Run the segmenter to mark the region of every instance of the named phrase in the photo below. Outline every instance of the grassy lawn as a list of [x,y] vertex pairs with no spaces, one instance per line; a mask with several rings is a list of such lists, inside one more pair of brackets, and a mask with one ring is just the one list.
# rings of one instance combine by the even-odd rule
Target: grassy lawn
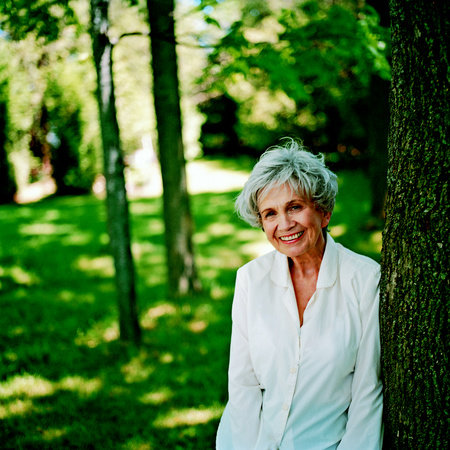
[[[144,342],[138,351],[119,343],[112,262],[109,255],[103,202],[95,197],[52,198],[28,205],[0,206],[0,448],[53,448],[209,449],[214,447],[215,432],[226,398],[226,378],[230,329],[230,312],[236,268],[268,248],[261,231],[251,229],[233,215],[233,203],[237,190],[222,192],[199,192],[192,196],[192,206],[196,224],[195,240],[198,264],[206,294],[171,302],[166,298],[163,232],[160,198],[138,199],[131,201],[133,252],[136,264],[140,315]],[[362,231],[369,209],[367,181],[361,172],[340,174],[340,194],[331,225],[331,234],[340,242],[357,251],[378,259],[381,242],[381,233]],[[231,172],[236,168],[229,163],[220,167]],[[221,165],[215,160],[210,167]]]

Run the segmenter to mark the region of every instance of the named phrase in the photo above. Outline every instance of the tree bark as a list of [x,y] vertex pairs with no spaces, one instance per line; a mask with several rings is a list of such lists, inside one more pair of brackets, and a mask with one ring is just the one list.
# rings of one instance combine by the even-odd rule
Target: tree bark
[[124,177],[124,167],[116,112],[112,65],[112,45],[108,36],[109,23],[108,14],[109,0],[91,0],[91,33],[94,58],[98,81],[97,96],[104,156],[104,173],[106,181],[106,197],[109,238],[114,260],[116,281],[118,296],[120,336],[123,341],[139,343],[141,335],[138,319],[136,303],[135,276],[130,244],[129,216]]
[[[389,101],[390,81],[382,78],[378,74],[373,74],[370,81],[368,101],[369,101],[368,122],[368,148],[370,156],[369,175],[371,187],[371,214],[374,219],[383,219],[384,215],[385,201],[387,185],[386,179],[388,152],[388,135],[387,131],[389,126]],[[371,0],[366,3],[371,5],[377,12],[380,18],[380,25],[385,28],[389,28],[389,0]]]
[[386,224],[383,237],[381,295],[382,374],[385,388],[385,449],[443,449],[449,447],[447,334],[448,322],[448,247],[449,225],[448,178],[449,167],[447,126],[449,109],[448,60],[449,3],[444,1],[416,0],[391,0],[392,54],[393,75],[391,97],[391,123],[389,139],[388,193],[386,207]]
[[[9,163],[6,149],[7,135],[7,103],[0,97],[0,178],[1,182],[0,191],[0,204],[11,203],[14,201],[14,196],[16,192],[16,184],[11,172],[11,166]],[[0,94],[2,94],[2,87],[0,83]]]
[[196,270],[192,240],[193,226],[190,210],[186,179],[185,163],[182,139],[182,130],[176,48],[174,26],[174,0],[147,0],[147,4],[151,34],[151,46],[153,77],[153,89],[154,101],[157,124],[159,155],[162,175],[165,230],[167,257],[169,292],[170,296],[175,297],[197,291],[200,287]]

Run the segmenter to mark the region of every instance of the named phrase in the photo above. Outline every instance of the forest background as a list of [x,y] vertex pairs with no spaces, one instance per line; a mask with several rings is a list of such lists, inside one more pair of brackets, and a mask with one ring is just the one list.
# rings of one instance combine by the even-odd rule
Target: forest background
[[[256,159],[264,149],[286,136],[299,137],[312,151],[323,153],[329,166],[339,173],[340,191],[330,233],[347,247],[380,260],[386,181],[390,43],[387,2],[303,0],[179,0],[174,10],[182,118],[183,155],[187,162],[187,179],[193,225],[192,237],[198,287],[182,294],[171,291],[171,275],[167,212],[159,161],[169,149],[161,146],[161,119],[157,119],[156,73],[169,73],[163,60],[155,60],[148,38],[174,44],[169,37],[149,33],[149,18],[164,1],[88,0],[4,1],[0,8],[0,103],[1,241],[0,257],[1,307],[0,440],[6,447],[172,448],[212,448],[218,420],[225,403],[231,303],[236,268],[268,249],[261,232],[247,227],[233,214],[233,201]],[[124,215],[130,217],[128,242],[137,278],[131,277],[130,312],[136,312],[138,332],[130,340],[123,334],[121,300],[117,307],[117,268],[113,261],[114,238],[107,226],[111,214],[103,201],[107,193],[99,111],[102,89],[92,47],[95,38],[93,12],[97,6],[106,6],[117,123],[120,134],[120,160],[128,201]]]

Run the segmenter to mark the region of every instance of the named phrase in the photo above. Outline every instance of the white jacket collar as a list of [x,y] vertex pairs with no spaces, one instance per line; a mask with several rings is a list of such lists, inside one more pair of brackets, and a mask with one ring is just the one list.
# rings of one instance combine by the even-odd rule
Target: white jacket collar
[[[327,234],[325,249],[319,272],[317,283],[317,288],[322,288],[331,287],[336,280],[337,276],[338,252],[337,245],[329,234]],[[276,284],[287,287],[291,284],[291,281],[288,262],[288,257],[277,251],[276,252],[271,271],[271,280]]]

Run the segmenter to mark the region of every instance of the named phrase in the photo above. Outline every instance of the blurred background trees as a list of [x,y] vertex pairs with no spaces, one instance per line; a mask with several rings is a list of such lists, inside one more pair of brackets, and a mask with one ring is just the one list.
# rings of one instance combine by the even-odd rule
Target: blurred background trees
[[[256,156],[283,135],[296,135],[315,151],[325,152],[329,162],[337,166],[370,165],[383,150],[370,151],[370,140],[379,138],[386,122],[373,120],[373,114],[382,98],[374,87],[374,79],[389,80],[389,39],[386,2],[366,2],[362,0],[344,0],[333,2],[322,0],[290,0],[281,2],[273,0],[187,0],[177,2],[175,12],[183,122],[183,138],[188,158],[202,155],[247,153]],[[49,1],[39,8],[28,2],[2,2],[1,45],[9,55],[7,68],[14,73],[14,80],[9,83],[10,108],[13,116],[8,138],[10,143],[8,153],[16,169],[19,188],[47,173],[52,173],[61,194],[89,189],[95,176],[100,172],[99,127],[95,117],[95,78],[89,45],[88,25],[88,2],[84,0],[65,1]],[[125,156],[142,147],[142,140],[156,142],[156,121],[153,109],[152,81],[148,71],[150,56],[147,38],[137,36],[120,40],[114,51],[114,73],[118,121]],[[110,38],[117,41],[122,34],[133,32],[149,34],[145,1],[110,0]],[[378,128],[372,132],[373,124],[379,122]]]
[[193,230],[193,224],[187,187],[184,150],[182,135],[181,113],[176,48],[174,16],[174,0],[147,0],[148,14],[151,31],[151,43],[152,67],[154,88],[153,92],[157,124],[159,156],[161,167],[163,187],[165,233],[167,253],[169,291],[171,296],[178,296],[199,291],[200,287],[195,262],[192,238]]
[[[161,158],[165,197],[166,231],[175,243],[182,239],[173,233],[188,232],[181,252],[186,260],[168,256],[171,287],[178,286],[183,269],[178,276],[173,268],[191,265],[189,287],[196,284],[188,209],[188,197],[185,188],[184,159],[220,156],[233,157],[245,154],[255,159],[267,147],[286,135],[298,137],[314,151],[324,152],[328,163],[334,168],[363,168],[372,181],[372,212],[375,226],[381,226],[376,220],[383,215],[387,124],[387,86],[390,76],[386,2],[307,0],[180,0],[174,3],[174,30],[176,43],[170,36],[159,53],[156,49],[158,31],[156,2],[140,0],[109,0],[107,13],[109,24],[107,37],[111,50],[111,85],[114,89],[113,106],[116,123],[120,170],[125,174],[124,189],[135,192],[141,183],[151,185],[152,161]],[[45,187],[44,193],[68,194],[103,193],[106,171],[102,169],[101,144],[112,133],[101,133],[96,101],[97,80],[90,36],[90,4],[88,0],[30,2],[19,0],[0,4],[0,35],[2,95],[2,177],[14,175],[18,190],[15,199],[23,202],[28,188],[37,185]],[[176,74],[177,58],[180,98],[174,98],[172,112],[165,110],[172,93],[179,91],[175,83],[169,90],[157,86],[158,80],[168,81],[168,73]],[[15,186],[6,182],[1,185],[4,198],[11,198]],[[186,212],[185,221],[176,222],[177,208]],[[148,38],[155,31],[152,60]],[[171,140],[176,141],[176,152],[170,152]],[[139,156],[146,164],[135,163]]]
[[8,136],[8,97],[7,60],[2,47],[0,47],[0,178],[2,186],[0,190],[0,204],[11,203],[13,202],[16,191],[16,187],[12,167],[9,162],[6,149]]
[[129,219],[129,211],[125,185],[124,160],[121,144],[116,108],[115,85],[113,75],[113,44],[109,35],[110,24],[109,17],[110,0],[90,0],[90,31],[92,42],[92,51],[97,77],[97,84],[96,93],[103,151],[104,173],[106,184],[106,195],[107,217],[111,251],[114,259],[116,286],[118,300],[120,336],[123,341],[140,344],[141,332],[138,320],[134,264],[131,249],[131,243]]

